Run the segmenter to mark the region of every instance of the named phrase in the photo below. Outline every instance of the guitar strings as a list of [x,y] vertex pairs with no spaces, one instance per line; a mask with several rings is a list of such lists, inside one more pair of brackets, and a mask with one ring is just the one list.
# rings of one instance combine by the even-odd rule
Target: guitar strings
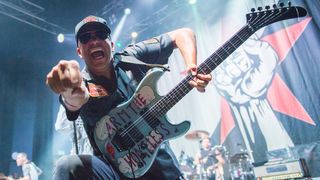
[[[268,11],[278,11],[278,13],[272,12],[268,17],[268,13],[262,12],[256,13],[258,17],[251,17],[256,19],[251,20],[249,18],[247,25],[242,28],[227,42],[213,54],[207,58],[204,62],[199,65],[198,72],[205,73],[210,73],[242,44],[256,31],[252,26],[258,25],[257,30],[264,26],[273,21],[274,19],[284,15],[290,11],[286,11],[285,13],[281,12],[284,9],[290,9],[288,8],[282,8],[280,9],[274,9]],[[155,118],[164,113],[161,110],[156,112],[155,109],[159,109],[159,107],[165,108],[165,113],[168,108],[163,105],[168,105],[172,106],[192,89],[187,81],[191,80],[192,76],[188,75],[173,89],[167,95],[163,97],[157,102],[145,113],[136,120],[132,122],[132,124],[125,129],[120,133],[120,136],[128,135],[133,142],[135,142],[133,136],[137,136],[137,132],[132,132],[133,128],[138,127],[140,123],[145,119],[146,121],[149,120],[149,123],[155,122]],[[150,128],[147,122],[140,127],[141,129]],[[171,96],[174,94],[182,90],[184,94],[177,94],[177,96]],[[231,52],[227,51],[230,49],[230,44],[234,48]],[[174,103],[169,102],[170,99],[175,99]],[[264,14],[259,18],[259,13]],[[128,139],[124,141],[127,143],[129,141]],[[297,9],[296,8],[297,14],[299,14]],[[182,97],[176,97],[180,95]],[[207,72],[209,68],[209,72]],[[224,58],[222,57],[227,56]],[[127,134],[132,133],[133,134]]]
[[[220,60],[222,59],[219,53],[221,54],[221,52],[216,52],[210,57],[206,59],[204,64],[200,64],[199,68],[199,72],[202,72],[203,67],[200,65],[204,65],[208,67],[206,68],[212,69],[209,67],[211,65],[212,67],[212,64],[216,66],[218,65],[214,62],[216,61],[211,61],[209,60],[213,60],[213,56],[216,55],[220,58],[216,58],[215,60]],[[171,93],[177,91],[179,91],[179,88],[173,88],[175,89],[171,92],[169,92],[167,96],[165,96],[156,103],[149,109],[152,109],[157,108],[157,107],[165,105],[167,103],[163,103],[163,101],[168,102],[167,99],[172,99],[172,96],[170,96]],[[152,113],[148,113],[150,112],[152,112],[152,110],[149,110],[148,112],[144,114],[138,119],[130,126],[126,129],[123,131],[129,131],[133,128],[134,128],[133,126],[140,123],[144,118],[141,117],[149,118],[154,114]],[[182,82],[186,82],[191,78],[186,77]],[[234,44],[231,43],[232,46],[235,47]],[[175,99],[177,98],[175,95],[173,99]],[[238,38],[242,41],[243,41],[240,37]],[[120,134],[122,135],[126,132],[124,132]],[[185,85],[181,85],[184,86],[186,88],[187,86]],[[240,42],[241,45],[244,42]],[[217,63],[219,64],[223,61],[219,62]],[[205,64],[209,64],[209,66],[208,65]],[[240,30],[241,31],[243,28]],[[246,31],[245,33],[247,33]],[[187,78],[188,80],[186,80]],[[178,95],[180,95],[179,93]],[[179,97],[178,99],[180,99]],[[144,128],[143,126],[142,128]],[[134,133],[133,135],[135,135]],[[240,34],[241,36],[241,33]],[[206,62],[207,61],[209,62]]]
[[[225,48],[224,48],[227,44],[231,44],[234,47],[239,45],[234,44],[230,41],[226,43],[226,45],[225,46],[222,46],[222,48],[218,50],[218,52],[217,53],[214,53],[214,55],[216,54],[217,55],[219,56],[220,59],[217,60],[220,60],[224,58],[221,58],[221,56],[219,54],[222,54],[223,57],[224,55],[230,55],[230,54],[228,54],[228,51],[225,50]],[[241,39],[241,37],[239,37],[239,35],[241,35],[241,30],[240,30],[240,33],[237,33],[236,36],[238,36],[238,37],[242,42],[240,42],[240,46],[245,41],[243,39]],[[141,118],[139,118],[138,120],[134,122],[134,124],[138,124],[140,122]],[[161,105],[162,102],[161,101],[160,99],[158,102],[160,102],[160,103],[157,103],[154,106],[157,106],[159,104]],[[219,52],[219,50],[224,50],[226,52],[226,54],[224,54],[224,52],[221,53],[221,51]],[[128,127],[127,129],[128,129],[129,132],[132,128]],[[211,62],[215,65],[217,66],[217,64],[216,63],[214,63],[214,61]],[[203,69],[199,68],[199,71],[201,71]],[[148,115],[146,116],[147,119],[149,117]],[[222,61],[217,63],[220,64]],[[264,13],[265,16],[267,13]],[[202,64],[204,65],[207,66],[206,64]],[[209,63],[211,63],[210,60]],[[248,35],[251,33],[247,34]],[[265,21],[266,23],[267,21]],[[210,67],[208,67],[210,69]],[[144,128],[143,126],[142,128]],[[254,22],[253,25],[254,25]],[[240,34],[238,35],[238,34]],[[144,115],[146,115],[144,114]],[[272,14],[271,14],[272,15]],[[263,18],[263,17],[262,17]],[[246,32],[245,32],[246,33]],[[246,38],[245,38],[246,39]],[[236,41],[237,42],[237,41]],[[235,46],[234,46],[235,45]],[[210,58],[209,58],[210,59]],[[151,112],[151,111],[150,111]],[[152,116],[152,115],[151,115]],[[152,119],[151,119],[152,120]]]
[[[123,131],[130,131],[130,130],[135,127],[133,126],[139,124],[145,117],[145,119],[149,118],[154,115],[154,113],[152,113],[153,109],[155,109],[162,106],[168,104],[163,102],[168,102],[168,100],[172,99],[171,94],[177,92],[181,91],[181,87],[178,87],[181,86],[187,88],[189,87],[187,82],[191,79],[191,76],[186,76],[183,81],[178,84],[178,86],[172,90],[167,95],[162,98],[149,109],[148,112],[145,113],[135,121],[127,128]],[[220,60],[222,59],[219,53],[222,54],[221,52],[217,52],[215,53],[205,60],[205,62],[199,65],[198,71],[200,72],[204,71],[204,64],[207,68],[211,69],[213,69],[209,67],[214,65],[216,66],[222,62],[223,61],[216,63],[214,62],[218,60]],[[219,58],[212,59],[215,55],[219,57]],[[174,97],[173,99],[175,99],[178,97],[176,96],[172,96]],[[127,132],[124,132],[119,135],[122,135]],[[239,40],[244,41],[240,38],[237,39]],[[239,31],[241,32],[244,28],[243,28]],[[240,42],[241,45],[243,43],[241,42]],[[244,33],[240,33],[240,35],[242,34]],[[231,43],[233,46],[233,47],[235,46]],[[246,32],[245,32],[246,34],[248,33]],[[214,60],[216,60],[215,61],[211,61]],[[180,95],[179,92],[178,95]],[[180,98],[181,97],[177,98],[180,99]],[[155,115],[159,115],[157,114],[155,114]],[[205,65],[208,64],[210,65]]]
[[[152,121],[149,123],[152,123],[154,116],[158,116],[158,113],[154,114],[153,110],[159,107],[164,107],[167,103],[171,105],[169,101],[167,101],[173,98],[170,94],[181,91],[181,87],[183,91],[183,88],[187,89],[187,91],[191,90],[193,88],[188,88],[189,83],[184,83],[182,82],[187,82],[192,78],[190,77],[186,77],[179,85],[183,87],[176,86],[179,88],[175,88],[166,96],[165,96],[152,106],[148,112],[144,114],[131,124],[128,128],[123,131],[120,135],[124,135],[125,133],[129,132],[140,123],[143,119],[150,120]],[[199,72],[205,71],[207,71],[202,69],[206,68],[204,66],[211,70],[213,68],[209,68],[214,65],[215,67],[223,61],[220,60],[224,59],[218,54],[222,54],[222,56],[224,56],[224,52],[221,53],[221,51],[218,51],[215,53],[204,62],[206,63],[201,64],[199,67]],[[219,60],[221,61],[217,63],[216,62],[211,60],[213,60],[214,55],[218,56],[220,58],[215,58],[216,61]],[[243,43],[243,39],[239,38],[237,39],[241,41],[239,44]],[[132,136],[136,136],[138,134],[134,132],[133,131]],[[230,43],[233,47],[238,46],[238,45],[231,43]],[[148,126],[143,124],[141,128],[145,128]],[[172,96],[174,97],[173,99],[181,99],[176,96]],[[129,133],[130,138],[134,141],[134,138],[132,138]],[[182,96],[184,96],[186,93],[184,92]],[[223,48],[221,50],[227,51]],[[245,34],[249,34],[246,31]],[[244,33],[240,33],[241,36]],[[178,97],[179,95],[181,96],[178,92]]]
[[[241,36],[248,35],[252,35],[246,31],[242,34],[244,32],[241,32],[244,28],[249,27],[248,25],[243,28],[231,38],[231,40],[229,41],[224,45],[218,51],[208,58],[205,62],[208,60],[208,63],[204,63],[200,64],[199,68],[199,72],[201,72],[203,68],[201,65],[206,66],[210,69],[212,69],[205,64],[211,64],[212,63],[216,66],[222,62],[222,61],[216,64],[215,61],[211,61],[214,55],[216,55],[221,59],[217,59],[217,58],[214,60],[225,60],[218,54],[220,54],[223,56],[227,55],[228,56],[231,54],[225,49],[226,45],[228,47],[229,45],[227,44],[231,44],[234,47],[242,44],[247,39],[246,37],[244,41],[241,37]],[[152,111],[149,110],[147,113],[143,114],[140,118],[135,121],[127,128],[124,131],[124,132],[120,134],[122,135],[128,131],[130,132],[130,131],[144,119],[148,119],[151,117],[153,118],[149,120],[153,120],[154,116],[152,112],[151,114]],[[164,96],[166,97],[162,98],[150,108],[153,109],[157,107],[157,106],[161,106],[164,104],[162,99],[166,99],[164,98],[169,97],[171,96]],[[230,41],[236,36],[241,40],[240,44],[235,44],[240,41],[236,41],[233,45],[232,41]],[[256,23],[260,22],[259,21],[259,18],[257,18],[258,20]],[[146,125],[144,125],[145,127],[141,127],[141,128],[145,128],[146,127]],[[252,24],[255,25],[254,20]],[[264,13],[265,16],[268,13]],[[134,136],[137,134],[131,134]],[[263,16],[260,20],[265,21],[261,19],[263,18]],[[223,50],[225,52],[220,52]],[[176,87],[174,90],[177,89]],[[145,118],[141,118],[144,117],[145,115]]]

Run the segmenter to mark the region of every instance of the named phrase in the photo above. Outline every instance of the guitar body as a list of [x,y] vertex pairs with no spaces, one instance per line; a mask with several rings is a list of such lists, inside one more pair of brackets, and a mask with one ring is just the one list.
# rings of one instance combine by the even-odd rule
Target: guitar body
[[157,69],[153,69],[141,82],[130,100],[120,105],[98,121],[95,128],[94,136],[97,146],[110,161],[128,178],[139,177],[146,173],[152,164],[156,156],[158,150],[162,143],[168,140],[185,134],[190,129],[190,122],[186,121],[176,125],[172,124],[166,120],[165,116],[159,116],[157,111],[153,111],[152,107],[163,97],[159,95],[156,90],[156,83],[163,73],[163,70]]

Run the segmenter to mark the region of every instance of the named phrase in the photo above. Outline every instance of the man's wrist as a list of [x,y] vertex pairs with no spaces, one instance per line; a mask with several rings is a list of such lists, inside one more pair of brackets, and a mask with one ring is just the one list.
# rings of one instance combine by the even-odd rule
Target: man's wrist
[[66,106],[69,107],[73,108],[77,108],[79,107],[71,104],[67,101],[66,100],[64,97],[63,100]]
[[78,110],[89,100],[90,96],[88,90],[84,87],[80,87],[74,95],[72,95],[72,91],[69,91],[69,90],[63,93],[61,93],[61,101],[65,107],[66,108],[70,111],[76,111]]
[[67,101],[66,98],[61,95],[61,99],[65,107],[66,108],[70,111],[76,111],[80,109],[82,107],[78,105],[74,105]]

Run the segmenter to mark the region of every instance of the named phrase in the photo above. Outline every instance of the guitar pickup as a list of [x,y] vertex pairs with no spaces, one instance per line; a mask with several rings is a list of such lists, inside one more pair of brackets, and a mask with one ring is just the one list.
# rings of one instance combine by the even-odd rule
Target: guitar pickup
[[125,133],[122,135],[120,135],[121,131],[120,132],[118,131],[114,136],[111,142],[112,142],[112,143],[118,150],[118,151],[122,152],[120,151],[126,151],[134,147],[135,143],[132,138],[131,138],[129,134]]
[[138,129],[134,124],[133,126],[131,122],[130,124],[129,123],[125,128],[126,131],[118,131],[114,136],[111,142],[119,151],[126,151],[132,148],[139,142],[144,138],[144,136]]

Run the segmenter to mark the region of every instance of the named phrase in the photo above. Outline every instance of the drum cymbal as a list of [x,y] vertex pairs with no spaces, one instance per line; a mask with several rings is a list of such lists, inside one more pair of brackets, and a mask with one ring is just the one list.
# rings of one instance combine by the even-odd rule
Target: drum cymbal
[[207,131],[201,130],[194,130],[196,131],[192,131],[186,134],[185,137],[186,139],[191,140],[201,140],[201,139],[209,137],[209,133]]

